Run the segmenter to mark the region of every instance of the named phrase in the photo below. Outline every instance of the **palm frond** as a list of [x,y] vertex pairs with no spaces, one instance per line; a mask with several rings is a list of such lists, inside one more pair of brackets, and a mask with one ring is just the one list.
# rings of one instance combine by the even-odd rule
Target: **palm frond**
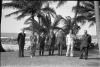
[[51,24],[51,22],[50,17],[46,15],[45,17],[45,15],[41,15],[41,23],[45,26],[47,27],[45,28],[49,28]]
[[93,23],[91,24],[90,25],[90,26],[93,25],[94,22],[95,24],[95,19],[94,6],[94,2],[93,1],[89,2],[91,1],[82,1],[80,6],[76,7],[78,6],[73,7],[74,12],[78,11],[77,12],[78,15],[76,19],[78,21],[76,22],[81,22],[83,26],[85,23],[87,22],[85,21],[91,22]]
[[48,13],[48,12],[56,14],[56,13],[54,9],[49,7],[44,7],[46,8],[42,8],[43,11]]
[[26,19],[24,23],[25,24],[26,24],[30,21],[31,22],[32,21],[32,17],[30,17]]
[[26,5],[22,2],[18,1],[13,1],[9,3],[3,3],[2,6],[4,8],[10,8],[17,9],[21,9]]
[[60,7],[62,5],[68,1],[66,1],[60,0],[58,3],[57,7],[56,8]]
[[26,24],[35,23],[39,23],[34,19],[34,20],[30,17],[23,23]]
[[27,16],[27,12],[22,12],[19,16],[18,15],[16,19],[19,20]]
[[11,13],[5,16],[6,17],[8,17],[12,15],[16,15],[22,12],[22,10],[18,10],[16,11]]
[[60,15],[56,16],[56,17],[52,26],[55,27],[59,24],[59,21],[63,18],[61,17],[63,16]]
[[34,22],[35,23],[31,22],[32,24],[31,23],[29,27],[26,27],[26,31],[27,30],[38,32],[44,32],[42,31],[46,32],[48,30],[39,24],[40,23]]
[[52,29],[55,30],[59,30],[63,28],[51,26]]
[[96,24],[93,22],[91,22],[89,26],[90,27],[91,27]]

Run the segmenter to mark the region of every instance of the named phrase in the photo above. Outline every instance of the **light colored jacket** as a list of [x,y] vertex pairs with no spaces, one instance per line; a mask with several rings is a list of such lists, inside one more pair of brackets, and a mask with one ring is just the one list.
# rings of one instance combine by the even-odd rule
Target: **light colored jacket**
[[75,36],[72,34],[68,34],[66,37],[66,45],[71,45],[72,44],[73,45],[75,43],[74,38],[75,40]]

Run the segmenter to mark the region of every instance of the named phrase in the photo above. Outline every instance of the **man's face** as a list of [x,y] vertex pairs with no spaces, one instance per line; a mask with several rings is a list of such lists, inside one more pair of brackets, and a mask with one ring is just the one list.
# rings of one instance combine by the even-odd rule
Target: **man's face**
[[72,34],[72,30],[71,29],[69,33]]

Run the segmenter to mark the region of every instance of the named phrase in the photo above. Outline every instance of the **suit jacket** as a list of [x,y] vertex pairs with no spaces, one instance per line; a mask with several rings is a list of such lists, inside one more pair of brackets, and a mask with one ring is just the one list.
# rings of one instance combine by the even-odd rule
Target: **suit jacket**
[[18,35],[18,39],[17,40],[19,45],[24,45],[25,43],[25,38],[26,34],[24,33],[25,34],[19,33]]
[[40,36],[40,47],[44,47],[45,45],[45,36],[41,37],[43,36]]
[[48,39],[49,45],[52,45],[52,47],[55,43],[55,34],[53,33],[48,35]]
[[80,46],[81,50],[83,47],[87,47],[88,49],[90,42],[91,44],[91,37],[88,33],[87,35],[83,35],[82,38],[81,45]]
[[62,31],[57,33],[57,38],[56,36],[57,40],[57,44],[60,44],[58,43],[63,44],[65,39],[64,34],[64,32]]

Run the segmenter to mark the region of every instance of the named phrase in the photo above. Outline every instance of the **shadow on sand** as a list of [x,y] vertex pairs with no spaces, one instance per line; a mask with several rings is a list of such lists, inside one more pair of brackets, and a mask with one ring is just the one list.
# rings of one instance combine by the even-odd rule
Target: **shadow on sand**
[[88,58],[88,60],[100,60],[100,58]]

